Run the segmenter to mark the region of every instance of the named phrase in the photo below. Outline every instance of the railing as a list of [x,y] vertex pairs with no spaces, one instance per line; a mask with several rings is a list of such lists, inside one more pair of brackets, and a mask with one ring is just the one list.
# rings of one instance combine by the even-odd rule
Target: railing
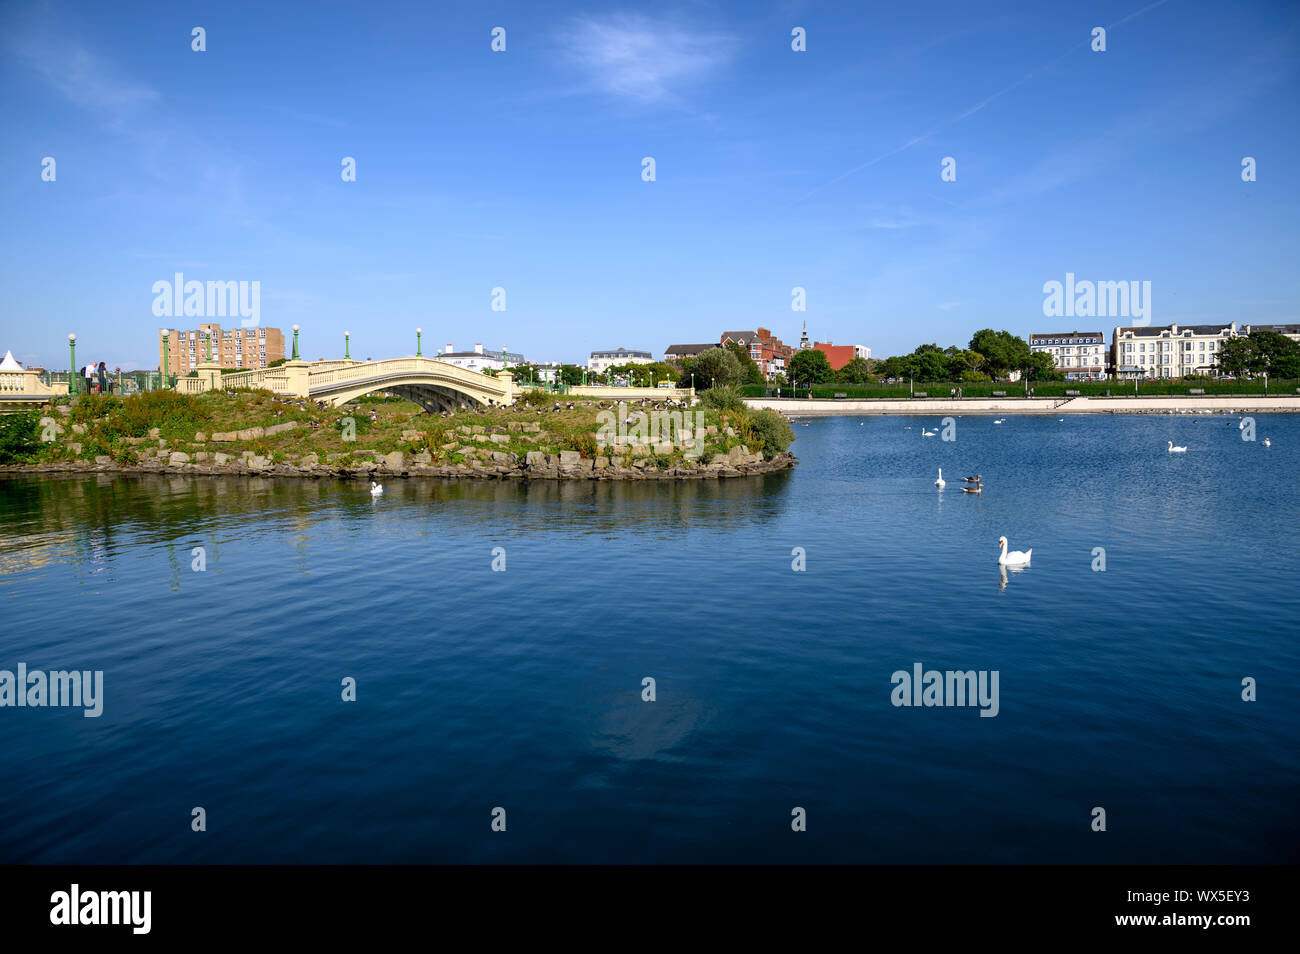
[[354,382],[408,374],[427,374],[505,396],[507,390],[504,383],[498,379],[444,362],[422,357],[410,357],[384,360],[376,362],[357,362],[347,363],[340,367],[319,369],[319,364],[312,366],[309,372],[309,391],[319,391]]
[[287,373],[281,367],[271,369],[260,369],[221,375],[220,386],[225,389],[246,388],[260,388],[270,390],[276,393],[287,393]]

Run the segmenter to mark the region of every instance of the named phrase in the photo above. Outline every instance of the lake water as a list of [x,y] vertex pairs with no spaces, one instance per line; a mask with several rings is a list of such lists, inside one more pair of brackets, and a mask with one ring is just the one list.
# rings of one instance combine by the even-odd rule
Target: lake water
[[[0,480],[0,669],[103,669],[103,716],[56,708],[0,708],[0,862],[1293,862],[1300,858],[1300,505],[1300,416],[1257,416],[1259,443],[1242,442],[1233,417],[1183,417],[957,418],[955,442],[920,436],[938,418],[827,418],[797,426],[795,472],[718,482],[622,484],[389,481],[379,500],[361,483],[153,477]],[[999,672],[997,717],[970,707],[894,707],[892,673],[924,668]],[[994,541],[1003,533],[1034,562],[1002,579]],[[961,494],[961,475],[983,473],[983,495]],[[193,807],[206,809],[207,832],[190,831]],[[1242,678],[1256,679],[1258,702],[1242,701]],[[791,831],[793,808],[806,809],[807,832]],[[1093,807],[1105,808],[1107,831],[1091,831]],[[506,809],[507,831],[490,830],[494,807]],[[356,702],[341,700],[343,678],[356,679]],[[642,701],[642,678],[655,678],[656,701]],[[950,483],[941,495],[931,486],[939,465]],[[206,570],[193,571],[193,547],[205,548]],[[504,548],[505,572],[492,570],[495,547]],[[1186,455],[1167,455],[1165,440],[1189,446]]]

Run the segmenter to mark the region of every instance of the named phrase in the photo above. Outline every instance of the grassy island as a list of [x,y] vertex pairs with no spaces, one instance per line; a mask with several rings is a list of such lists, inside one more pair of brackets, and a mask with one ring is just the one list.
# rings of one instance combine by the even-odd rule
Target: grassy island
[[786,419],[775,411],[750,409],[734,391],[718,387],[689,409],[680,402],[641,400],[624,403],[570,399],[540,392],[527,392],[515,406],[430,413],[402,398],[375,393],[338,408],[260,390],[214,391],[191,396],[162,390],[122,398],[94,395],[0,418],[0,470],[11,472],[126,471],[318,477],[429,476],[620,479],[715,477],[767,472],[794,466],[788,448],[794,436]]

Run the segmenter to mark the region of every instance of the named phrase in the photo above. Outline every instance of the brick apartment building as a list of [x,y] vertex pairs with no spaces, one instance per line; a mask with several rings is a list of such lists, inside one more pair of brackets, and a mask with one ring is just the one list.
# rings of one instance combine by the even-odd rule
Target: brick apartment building
[[786,345],[768,329],[759,327],[756,331],[727,331],[722,333],[719,344],[724,346],[729,342],[734,342],[746,348],[766,379],[771,379],[784,372],[795,349]]
[[[223,329],[218,323],[202,323],[197,330],[168,329],[167,355],[169,367],[165,369],[171,375],[184,376],[207,360],[207,335],[211,335],[212,360],[225,368],[242,368],[253,369],[266,368],[271,362],[286,358],[284,334],[277,328],[268,327]],[[158,367],[162,372],[164,352],[162,330],[158,334]]]

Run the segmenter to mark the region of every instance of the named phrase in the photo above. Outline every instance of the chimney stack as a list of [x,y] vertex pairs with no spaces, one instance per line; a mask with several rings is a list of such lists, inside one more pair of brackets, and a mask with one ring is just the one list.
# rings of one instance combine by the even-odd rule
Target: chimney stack
[[483,347],[482,343],[476,343],[474,347],[475,354],[483,354]]

